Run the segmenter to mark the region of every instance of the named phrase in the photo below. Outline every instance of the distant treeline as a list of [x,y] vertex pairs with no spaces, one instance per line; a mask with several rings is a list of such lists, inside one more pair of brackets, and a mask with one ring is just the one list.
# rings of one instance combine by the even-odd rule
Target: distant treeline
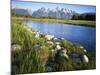
[[91,12],[91,14],[87,13],[85,14],[76,14],[72,16],[72,20],[86,20],[95,21],[96,19],[96,14],[92,14]]

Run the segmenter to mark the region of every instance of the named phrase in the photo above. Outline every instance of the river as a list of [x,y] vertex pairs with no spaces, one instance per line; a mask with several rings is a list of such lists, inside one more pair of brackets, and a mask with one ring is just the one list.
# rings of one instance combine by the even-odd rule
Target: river
[[94,27],[90,27],[80,26],[76,26],[71,24],[67,24],[55,23],[44,22],[32,21],[30,20],[26,22],[27,25],[33,29],[40,31],[42,33],[47,33],[51,35],[53,35],[58,38],[65,38],[65,39],[70,41],[74,43],[77,43],[82,45],[89,51],[93,50],[94,52],[96,49],[96,41],[95,43],[96,39],[96,28]]

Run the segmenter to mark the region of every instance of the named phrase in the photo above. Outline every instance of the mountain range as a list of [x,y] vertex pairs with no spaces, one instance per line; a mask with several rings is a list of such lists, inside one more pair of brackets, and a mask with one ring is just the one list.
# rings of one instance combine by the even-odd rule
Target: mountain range
[[54,8],[56,9],[52,9],[50,10],[49,8],[47,9],[43,7],[33,12],[32,16],[39,17],[49,17],[62,18],[72,18],[72,17],[75,13],[75,12],[69,9],[65,8],[58,9],[60,8],[58,7]]
[[[77,14],[76,15],[80,13],[77,13],[75,11],[72,10],[67,8],[62,8],[60,9],[59,7],[57,7],[53,9],[48,8],[46,9],[46,8],[42,7],[43,8],[37,9],[37,10],[33,11],[31,9],[13,8],[12,11],[17,14],[20,14],[20,15],[29,15],[33,17],[53,17],[53,18],[67,18],[67,19],[71,19],[73,15]],[[92,12],[91,13],[88,13],[88,14],[91,14],[92,13],[93,14]],[[87,13],[83,13],[83,14],[87,14]],[[94,14],[95,14],[95,13]]]

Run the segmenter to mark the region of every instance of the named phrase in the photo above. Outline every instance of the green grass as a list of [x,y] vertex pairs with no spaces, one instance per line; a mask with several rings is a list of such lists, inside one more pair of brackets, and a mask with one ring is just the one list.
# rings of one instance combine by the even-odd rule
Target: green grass
[[[49,55],[49,51],[48,48],[51,48],[45,44],[44,45],[45,40],[41,38],[39,39],[35,39],[34,35],[32,34],[24,28],[24,25],[19,22],[20,23],[15,22],[13,23],[12,24],[12,44],[16,43],[22,46],[20,47],[23,48],[19,51],[12,51],[12,73],[15,74],[24,73],[39,72],[45,72],[45,65]],[[39,42],[42,46],[43,44],[42,48],[38,49],[34,49],[33,47],[36,42]]]
[[[45,39],[41,37],[36,39],[34,34],[30,33],[24,26],[25,26],[23,23],[13,20],[11,27],[12,31],[11,29],[11,43],[13,44],[15,43],[20,45],[21,46],[21,50],[15,51],[10,51],[12,52],[11,55],[12,61],[11,59],[12,68],[11,66],[12,70],[12,74],[17,74],[32,73],[36,73],[47,72],[46,69],[46,65],[49,64],[49,66],[53,67],[54,70],[52,71],[66,71],[77,70],[76,67],[76,63],[71,60],[73,59],[65,60],[64,60],[60,58],[54,54],[52,54],[50,50],[54,48],[54,46],[50,46]],[[84,53],[83,52],[82,50],[77,47],[77,45],[71,45],[71,43],[69,41],[65,40],[61,42],[61,45],[68,50],[68,55],[69,55],[74,51],[75,51],[80,54]],[[87,64],[86,64],[82,62],[80,62],[80,69],[95,69],[95,59],[93,55],[86,53],[86,56],[87,54],[90,60],[91,61]],[[41,46],[41,48],[35,49],[33,46],[37,43],[39,43]]]
[[66,19],[62,19],[48,18],[32,18],[18,17],[13,17],[13,19],[18,19],[22,20],[20,19],[24,20],[22,19],[26,20],[29,19],[35,21],[49,22],[57,23],[70,24],[81,26],[95,27],[96,27],[96,22],[95,21],[91,21],[81,20],[74,20]]

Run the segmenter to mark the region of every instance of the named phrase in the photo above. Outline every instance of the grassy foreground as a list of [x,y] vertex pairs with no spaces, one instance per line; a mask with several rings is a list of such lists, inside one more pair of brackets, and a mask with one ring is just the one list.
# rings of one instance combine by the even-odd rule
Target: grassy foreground
[[61,23],[66,24],[70,24],[82,26],[95,27],[96,27],[96,22],[95,21],[91,21],[81,20],[73,20],[65,19],[61,19],[47,18],[32,18],[18,17],[12,17],[12,19],[18,19],[22,20],[25,19],[23,20],[27,19],[25,20],[31,19],[29,20],[37,21],[48,22]]
[[[12,74],[18,74],[31,73],[35,73],[48,72],[47,67],[49,66],[53,68],[52,72],[59,71],[67,71],[78,70],[95,69],[95,57],[88,53],[84,53],[89,57],[89,63],[79,62],[79,69],[77,69],[77,63],[75,62],[71,59],[66,60],[64,59],[59,58],[56,54],[51,52],[51,51],[55,46],[56,45],[52,45],[54,46],[47,44],[47,42],[43,37],[35,38],[35,34],[33,34],[27,30],[24,26],[26,26],[23,23],[19,22],[13,21],[11,26],[12,30],[11,35],[12,39],[11,40],[12,45],[15,44],[19,44],[21,46],[21,50],[15,51],[12,50],[11,52],[12,52],[11,56],[12,60],[11,59],[12,69]],[[73,44],[73,45],[68,41],[67,40],[63,40],[62,42],[61,40],[61,45],[64,47],[68,50],[68,55],[71,55],[71,53],[75,52],[79,54],[84,54],[83,50],[78,47],[78,46]],[[35,49],[33,46],[37,43],[39,43],[41,46],[41,48]]]

